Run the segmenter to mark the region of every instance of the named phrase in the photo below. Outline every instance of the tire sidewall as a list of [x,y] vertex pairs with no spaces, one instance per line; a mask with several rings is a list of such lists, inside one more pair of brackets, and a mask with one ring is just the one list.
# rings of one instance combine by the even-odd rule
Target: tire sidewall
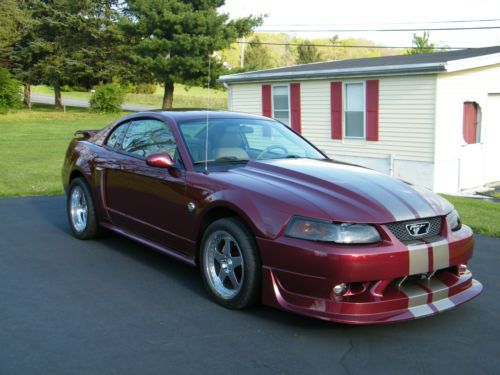
[[[205,287],[216,302],[223,306],[234,309],[241,309],[252,305],[258,302],[260,295],[261,273],[261,265],[259,253],[252,233],[248,230],[245,224],[236,218],[224,218],[216,221],[209,225],[205,231],[201,241],[199,257],[201,274]],[[205,257],[205,253],[206,243],[211,234],[219,230],[226,231],[233,237],[238,244],[243,258],[243,267],[244,273],[243,284],[237,295],[231,298],[224,298],[220,296],[212,289],[210,280],[206,270]]]

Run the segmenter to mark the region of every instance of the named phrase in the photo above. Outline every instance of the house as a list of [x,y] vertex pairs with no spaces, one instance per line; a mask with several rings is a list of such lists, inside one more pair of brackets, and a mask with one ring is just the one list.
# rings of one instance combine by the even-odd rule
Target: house
[[221,76],[220,80],[228,88],[229,110],[260,114],[278,119],[304,135],[332,158],[365,166],[426,187],[439,192],[451,192],[478,187],[485,183],[500,180],[500,46],[426,54],[393,56],[316,63]]

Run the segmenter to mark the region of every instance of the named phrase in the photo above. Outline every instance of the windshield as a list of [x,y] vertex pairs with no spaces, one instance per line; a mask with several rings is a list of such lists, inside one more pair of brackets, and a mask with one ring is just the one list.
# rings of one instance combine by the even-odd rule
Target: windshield
[[319,151],[284,125],[278,122],[270,120],[238,119],[232,118],[230,119],[210,119],[208,131],[208,151],[205,146],[206,132],[206,119],[193,120],[179,123],[179,127],[188,149],[192,160],[194,164],[205,164],[205,154],[208,153],[208,163],[241,163],[250,160],[260,160],[290,158],[299,158],[322,159],[326,158]]

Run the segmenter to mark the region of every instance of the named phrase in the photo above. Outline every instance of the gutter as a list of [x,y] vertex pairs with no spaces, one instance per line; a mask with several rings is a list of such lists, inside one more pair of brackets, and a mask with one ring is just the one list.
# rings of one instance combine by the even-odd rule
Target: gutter
[[221,76],[218,81],[224,83],[250,82],[254,81],[271,80],[281,80],[290,79],[294,80],[301,79],[309,79],[329,77],[330,78],[338,77],[384,75],[414,74],[437,73],[447,72],[446,63],[441,62],[439,63],[411,64],[399,65],[378,66],[374,67],[334,69],[318,70],[291,72],[266,72],[244,73]]

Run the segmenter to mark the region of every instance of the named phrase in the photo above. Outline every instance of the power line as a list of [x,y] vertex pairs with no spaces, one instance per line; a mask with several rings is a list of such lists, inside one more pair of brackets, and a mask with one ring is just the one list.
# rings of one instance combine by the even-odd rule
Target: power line
[[[415,24],[437,24],[460,23],[468,23],[491,22],[495,22],[500,21],[500,19],[479,19],[477,20],[458,20],[436,21],[425,21],[417,22],[419,21],[411,22],[401,22],[383,23],[385,25],[392,25]],[[295,27],[318,26],[358,26],[377,25],[382,23],[344,23],[342,24],[281,24],[268,24],[262,25],[265,27]]]
[[[287,46],[308,46],[319,47],[342,48],[360,48],[383,49],[411,49],[416,47],[410,46],[411,47],[405,46],[381,46],[363,45],[347,46],[343,45],[325,44],[314,44],[292,43],[288,43],[266,42],[255,42],[242,41],[238,42],[233,42],[233,44],[245,44],[264,45]],[[438,50],[455,50],[466,49],[469,47],[433,47],[433,49]]]
[[270,33],[277,32],[316,32],[314,33],[323,32],[388,32],[394,32],[417,31],[447,31],[470,30],[479,30],[496,29],[500,29],[500,25],[496,26],[486,26],[468,27],[464,27],[428,28],[410,28],[388,29],[268,29],[258,29],[255,31],[262,32],[266,32]]

